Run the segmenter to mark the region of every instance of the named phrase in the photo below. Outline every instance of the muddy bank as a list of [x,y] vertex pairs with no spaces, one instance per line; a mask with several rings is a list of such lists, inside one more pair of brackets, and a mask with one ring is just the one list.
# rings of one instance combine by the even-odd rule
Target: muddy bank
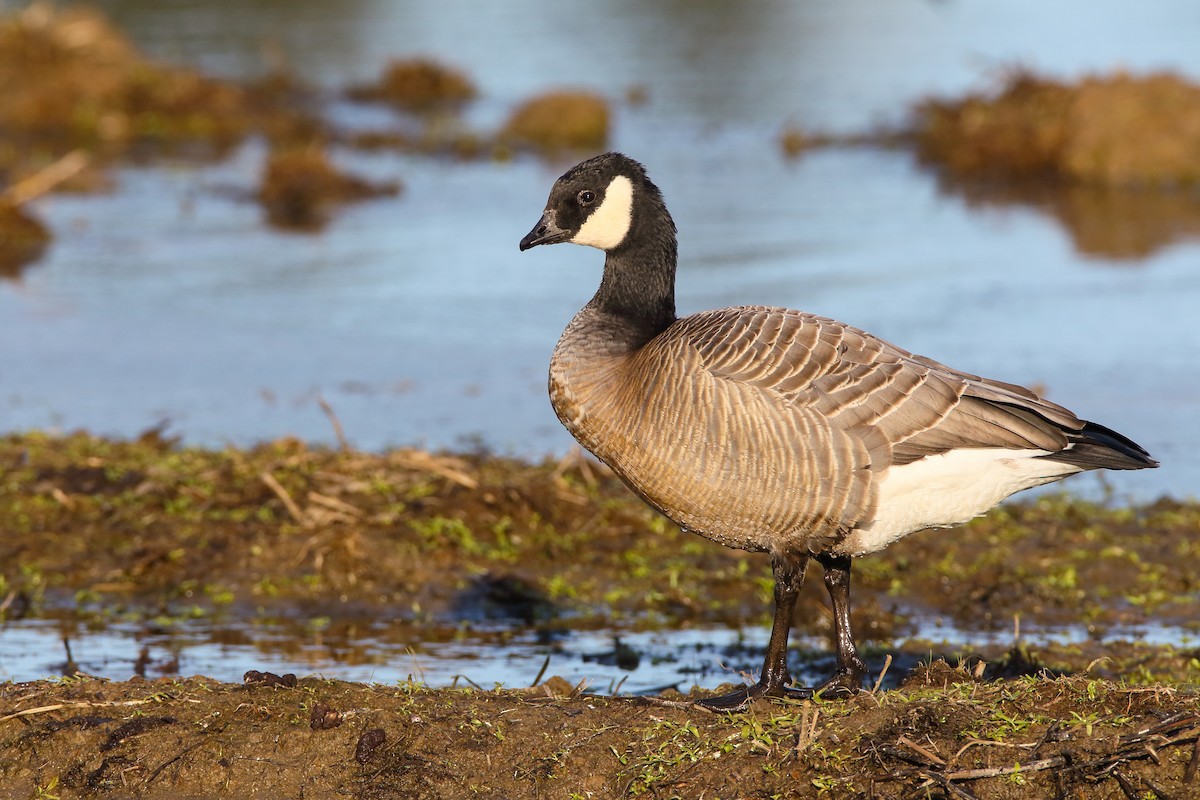
[[[162,632],[207,621],[217,638],[254,636],[255,626],[296,632],[255,643],[259,652],[303,660],[294,647],[319,619],[324,641],[353,653],[364,630],[387,630],[404,641],[446,642],[467,630],[499,647],[512,635],[551,644],[579,631],[656,631],[686,628],[765,629],[771,618],[771,577],[765,556],[730,550],[678,530],[649,509],[601,466],[581,456],[535,464],[486,455],[397,450],[379,454],[318,449],[287,439],[248,450],[184,448],[151,434],[132,442],[30,433],[0,438],[0,620],[44,620],[98,631],[115,624]],[[897,659],[886,688],[917,662],[936,656],[986,660],[988,678],[1050,670],[1147,685],[1161,680],[1182,687],[1200,685],[1200,653],[1186,643],[1200,619],[1196,550],[1200,545],[1200,506],[1168,500],[1136,508],[1107,507],[1057,494],[1005,506],[959,530],[918,534],[855,564],[853,621],[873,672]],[[809,581],[796,611],[793,668],[815,676],[829,672],[831,617],[821,581]],[[113,658],[133,666],[110,676],[178,674],[181,666],[167,654],[148,655],[132,642]],[[744,642],[716,655],[725,675],[759,668],[762,646]],[[684,653],[629,652],[632,673],[639,658],[677,663]],[[923,641],[941,626],[966,632],[967,641]],[[481,686],[513,681],[476,668],[468,677]],[[69,655],[56,644],[36,663],[69,664]],[[1005,651],[1017,633],[1025,636],[1017,657]],[[1058,645],[1037,633],[1071,631]],[[696,678],[683,675],[677,686],[685,692]],[[536,665],[518,679],[533,682]]]
[[[1138,508],[1111,508],[1056,495],[1004,507],[958,531],[916,535],[856,565],[855,622],[866,641],[889,642],[917,614],[934,612],[974,630],[1063,624],[1086,625],[1092,636],[1079,644],[944,653],[958,669],[936,660],[936,642],[868,646],[869,662],[884,687],[844,702],[763,702],[738,715],[711,715],[671,689],[652,697],[606,697],[552,678],[537,688],[489,690],[486,673],[465,688],[433,689],[413,681],[382,685],[258,674],[248,686],[195,677],[107,682],[85,676],[0,685],[0,787],[14,797],[766,797],[1185,797],[1197,790],[1200,650],[1109,637],[1111,626],[1195,625],[1200,507],[1169,500]],[[131,442],[31,433],[0,438],[0,614],[8,618],[71,614],[97,625],[141,615],[167,625],[172,615],[375,615],[426,624],[488,617],[518,628],[767,623],[770,580],[763,557],[728,550],[667,526],[600,466],[582,457],[534,464],[491,456],[399,450],[378,454],[317,449],[286,439],[249,450],[184,448],[153,433]],[[797,613],[798,631],[824,633],[830,618],[819,586],[809,586]],[[828,653],[793,652],[794,659],[828,660]],[[745,653],[752,669],[762,654]]]
[[[771,581],[765,556],[727,549],[679,530],[646,507],[600,464],[580,456],[534,464],[480,454],[451,455],[401,449],[379,454],[313,448],[286,439],[247,450],[183,448],[152,433],[137,441],[112,441],[81,434],[60,437],[32,433],[0,437],[0,515],[6,531],[0,542],[0,592],[8,617],[66,606],[101,617],[107,608],[164,613],[264,607],[384,609],[416,622],[482,613],[531,625],[568,617],[575,626],[696,623],[733,624],[768,620]],[[1191,566],[1200,555],[1200,505],[1166,499],[1139,508],[1110,507],[1058,494],[1004,506],[963,528],[910,536],[881,555],[855,561],[855,610],[859,628],[867,638],[887,638],[912,613],[929,610],[972,629],[1010,629],[1015,614],[1024,626],[1084,623],[1100,639],[1107,628],[1151,623],[1195,625],[1200,597],[1200,577]],[[810,581],[797,614],[800,631],[824,632],[828,621],[822,589]]]
[[388,686],[252,675],[257,684],[226,685],[203,678],[111,683],[85,679],[0,685],[0,781],[7,796],[42,797],[506,798],[737,797],[1180,798],[1199,790],[1200,699],[1164,686],[1131,688],[1086,676],[979,683],[969,673],[938,662],[914,674],[901,688],[838,702],[759,703],[744,713],[712,715],[675,696],[659,699],[619,699],[582,695],[553,681],[529,690],[431,690],[408,684]]

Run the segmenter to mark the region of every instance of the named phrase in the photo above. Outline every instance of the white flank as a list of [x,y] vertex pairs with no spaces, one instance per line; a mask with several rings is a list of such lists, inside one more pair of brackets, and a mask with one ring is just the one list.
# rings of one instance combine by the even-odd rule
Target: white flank
[[959,449],[900,466],[891,467],[880,477],[876,517],[854,529],[839,548],[839,553],[858,555],[877,551],[908,534],[925,528],[958,525],[984,513],[1015,492],[1041,485],[1080,471],[1080,467],[1036,457],[1046,455],[1048,450]]
[[631,225],[632,213],[633,187],[628,177],[617,175],[606,189],[603,202],[595,209],[570,241],[576,244],[592,246],[602,250],[608,250],[616,247],[623,241]]

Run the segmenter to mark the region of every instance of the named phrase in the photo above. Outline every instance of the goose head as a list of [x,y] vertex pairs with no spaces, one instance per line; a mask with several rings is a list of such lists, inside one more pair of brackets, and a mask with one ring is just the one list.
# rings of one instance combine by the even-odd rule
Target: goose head
[[609,152],[589,159],[570,169],[555,182],[541,219],[520,242],[520,249],[524,251],[538,245],[565,242],[595,247],[606,252],[617,249],[628,240],[634,223],[636,194],[648,192],[657,198],[658,192],[648,180],[641,164],[619,153]]

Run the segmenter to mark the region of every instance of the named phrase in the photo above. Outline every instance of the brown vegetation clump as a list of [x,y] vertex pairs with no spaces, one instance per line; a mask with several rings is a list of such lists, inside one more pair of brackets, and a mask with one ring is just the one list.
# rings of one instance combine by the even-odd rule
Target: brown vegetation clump
[[477,93],[476,87],[464,73],[429,59],[414,58],[390,61],[376,84],[352,88],[349,95],[356,99],[385,102],[405,111],[419,113],[456,108],[474,98]]
[[142,56],[119,30],[96,10],[81,8],[58,10],[45,3],[34,3],[21,11],[0,17],[0,144],[0,183],[14,184],[38,172],[47,163],[76,150],[89,157],[88,168],[71,179],[68,187],[90,189],[104,185],[101,171],[113,158],[167,152],[206,157],[221,157],[251,132],[261,132],[274,143],[310,142],[326,136],[324,123],[307,110],[312,101],[307,89],[287,74],[275,74],[248,86],[212,78],[187,69],[157,63]]
[[139,55],[125,37],[97,12],[80,8],[57,11],[45,4],[34,4],[19,13],[0,19],[0,84],[6,88],[0,95],[0,137],[43,153],[60,153],[75,147],[118,152],[135,143],[203,142],[218,149],[238,141],[249,126],[244,94],[238,86],[208,78],[192,71],[155,64]]
[[25,265],[39,256],[51,238],[49,230],[36,218],[25,211],[22,206],[0,196],[0,278],[16,276]]
[[609,104],[602,98],[589,92],[573,91],[553,91],[535,97],[522,104],[513,112],[500,133],[501,140],[520,146],[531,147],[545,152],[598,149],[605,147],[608,137],[610,118]]
[[333,135],[327,122],[316,108],[317,92],[289,71],[276,71],[243,85],[247,103],[253,114],[252,125],[275,147],[303,146],[332,139]]
[[397,184],[375,184],[337,170],[323,151],[313,148],[283,150],[274,154],[266,162],[258,197],[267,210],[268,220],[272,225],[288,229],[309,230],[320,228],[327,220],[332,207],[340,204],[382,195],[394,195],[400,190]]
[[1200,87],[1170,73],[1137,78],[1122,74],[1108,79],[1088,79],[1078,87],[1072,107],[1073,136],[1065,155],[1065,172],[1082,180],[1111,185],[1151,185],[1200,184]]
[[377,82],[373,84],[351,87],[347,92],[352,99],[386,103],[413,116],[403,122],[399,128],[360,131],[348,137],[351,145],[365,149],[389,148],[426,155],[440,155],[463,159],[477,158],[487,152],[490,144],[485,137],[467,127],[457,112],[478,94],[476,87],[464,73],[429,59],[411,58],[390,61]]
[[786,157],[792,158],[800,155],[812,146],[812,140],[810,136],[798,128],[788,127],[780,135],[779,142],[781,149]]
[[1083,184],[1118,187],[1167,187],[1200,183],[1200,87],[1167,72],[1137,78],[1124,73],[1089,77],[1076,84],[1066,84],[1021,72],[1012,76],[997,95],[976,94],[957,101],[927,101],[917,109],[916,135],[921,156],[960,177],[1032,179],[1045,178]]

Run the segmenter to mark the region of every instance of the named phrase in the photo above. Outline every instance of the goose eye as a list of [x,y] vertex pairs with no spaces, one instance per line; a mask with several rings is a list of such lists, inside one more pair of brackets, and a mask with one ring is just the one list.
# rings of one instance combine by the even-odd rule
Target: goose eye
[[595,194],[590,190],[581,190],[577,197],[579,203],[584,206],[587,206],[593,203],[595,199]]

